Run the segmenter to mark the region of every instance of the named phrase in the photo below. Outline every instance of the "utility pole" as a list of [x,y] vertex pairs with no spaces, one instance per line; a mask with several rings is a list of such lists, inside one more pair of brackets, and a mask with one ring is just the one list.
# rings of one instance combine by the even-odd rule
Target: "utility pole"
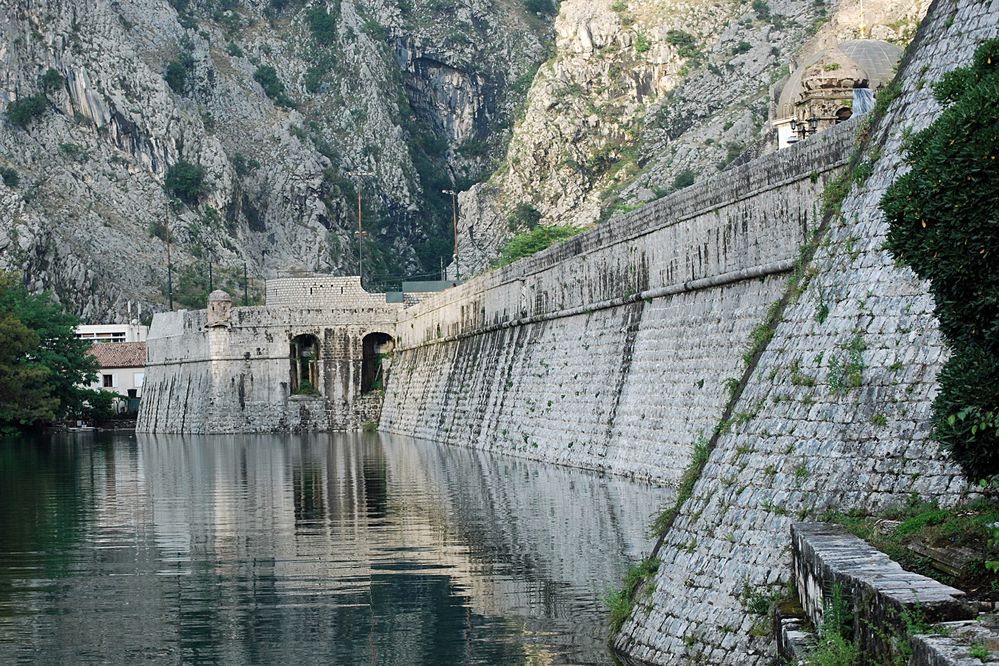
[[212,256],[210,252],[208,254],[208,290],[210,294],[214,291],[213,284],[213,267]]
[[169,223],[166,223],[166,240],[165,238],[166,245],[168,268],[168,301],[169,311],[173,310],[172,277],[171,243],[172,238],[171,227]]
[[356,187],[357,191],[357,230],[354,234],[358,241],[359,280],[363,289],[363,239],[367,237],[368,233],[363,229],[362,220],[362,182],[361,178],[365,176],[372,176],[373,174],[366,172],[356,173],[357,179]]
[[458,236],[457,217],[458,213],[457,208],[457,192],[451,188],[447,190],[442,190],[442,193],[451,195],[453,212],[453,259],[455,266],[455,271],[456,281],[460,281],[460,270],[458,256]]
[[248,284],[247,263],[244,258],[243,267],[244,290],[243,301],[243,305],[246,306],[248,305]]

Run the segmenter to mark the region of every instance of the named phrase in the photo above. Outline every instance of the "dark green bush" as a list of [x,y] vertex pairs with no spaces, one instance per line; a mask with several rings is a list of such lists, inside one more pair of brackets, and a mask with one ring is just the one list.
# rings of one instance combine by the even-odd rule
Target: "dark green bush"
[[6,114],[10,122],[15,126],[21,128],[25,128],[45,113],[49,105],[47,98],[41,94],[23,97],[9,103],[6,110]]
[[534,230],[538,225],[542,217],[540,212],[532,205],[525,203],[519,203],[508,217],[508,227],[511,231],[521,229]]
[[20,181],[19,174],[13,168],[7,167],[0,167],[0,180],[8,187],[16,187]]
[[697,38],[693,35],[684,31],[672,29],[668,31],[666,37],[666,41],[677,49],[679,55],[684,58],[699,59],[701,54]]
[[257,67],[253,76],[254,80],[259,83],[268,97],[275,101],[278,105],[290,108],[295,108],[295,103],[285,92],[285,86],[280,80],[274,67],[269,65],[262,65]]
[[47,93],[55,91],[63,85],[64,79],[60,72],[53,68],[48,68],[42,77],[40,82],[43,89]]
[[555,8],[551,0],[525,0],[524,3],[527,10],[532,13],[537,14],[549,14],[553,13]]
[[695,173],[691,169],[687,169],[682,171],[674,178],[671,189],[678,190],[694,184],[696,177]]
[[206,193],[205,172],[202,166],[183,160],[169,167],[165,177],[164,188],[169,194],[190,205],[196,205],[199,199]]
[[176,93],[181,94],[186,90],[189,76],[193,71],[194,67],[194,60],[192,55],[188,53],[181,53],[178,58],[168,63],[164,77],[170,88]]
[[315,40],[322,44],[328,44],[334,42],[336,38],[336,17],[331,14],[323,7],[315,7],[307,13],[306,20],[309,27]]
[[970,67],[948,73],[935,87],[936,98],[947,107],[936,121],[911,140],[906,161],[912,169],[893,184],[880,202],[890,226],[886,245],[892,254],[929,282],[940,327],[952,354],[940,376],[940,391],[934,403],[933,436],[947,448],[969,478],[975,480],[999,474],[999,431],[996,420],[999,404],[999,164],[999,39],[981,44]]

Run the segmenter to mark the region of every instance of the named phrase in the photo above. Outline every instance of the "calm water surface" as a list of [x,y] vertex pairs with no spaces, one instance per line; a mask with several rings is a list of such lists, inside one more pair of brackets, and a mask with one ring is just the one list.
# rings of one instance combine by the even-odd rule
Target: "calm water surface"
[[651,546],[645,527],[672,492],[581,472],[404,438],[372,435],[195,437],[68,435],[45,440],[0,443],[0,663],[183,663],[470,664],[606,664],[604,594],[619,583],[629,560],[639,559]]

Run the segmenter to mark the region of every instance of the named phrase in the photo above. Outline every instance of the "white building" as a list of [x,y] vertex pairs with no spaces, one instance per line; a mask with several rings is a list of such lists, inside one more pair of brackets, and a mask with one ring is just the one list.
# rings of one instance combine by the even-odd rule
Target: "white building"
[[115,392],[123,398],[137,399],[141,397],[145,375],[146,353],[146,342],[127,342],[121,343],[103,342],[93,345],[90,352],[98,361],[100,368],[97,381],[90,387]]
[[77,338],[103,343],[107,342],[120,343],[126,343],[145,342],[148,334],[148,326],[143,326],[134,321],[132,323],[122,324],[78,325],[75,332]]

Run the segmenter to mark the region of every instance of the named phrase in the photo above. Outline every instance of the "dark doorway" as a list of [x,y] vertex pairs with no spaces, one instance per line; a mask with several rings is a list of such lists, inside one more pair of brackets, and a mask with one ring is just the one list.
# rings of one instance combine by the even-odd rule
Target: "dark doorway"
[[318,340],[314,335],[298,335],[291,340],[290,349],[290,383],[291,393],[304,395],[315,394],[319,393],[318,365],[319,353],[319,345]]
[[361,389],[362,393],[366,393],[384,388],[384,374],[383,359],[394,350],[394,341],[387,333],[375,332],[365,336],[362,341],[363,352],[362,369],[362,384]]

